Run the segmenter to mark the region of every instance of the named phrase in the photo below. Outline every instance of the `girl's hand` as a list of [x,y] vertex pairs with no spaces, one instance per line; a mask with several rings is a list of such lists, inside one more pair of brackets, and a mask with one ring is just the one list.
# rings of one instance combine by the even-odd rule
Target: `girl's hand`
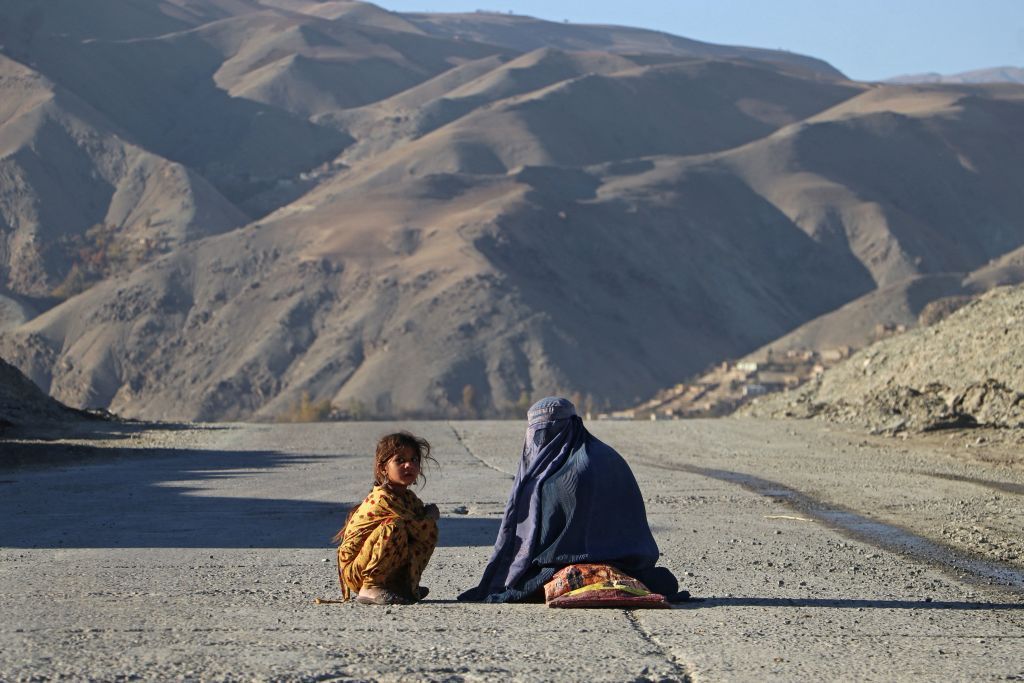
[[440,518],[440,513],[438,508],[436,504],[430,504],[425,506],[424,510],[427,517],[432,519],[436,521]]

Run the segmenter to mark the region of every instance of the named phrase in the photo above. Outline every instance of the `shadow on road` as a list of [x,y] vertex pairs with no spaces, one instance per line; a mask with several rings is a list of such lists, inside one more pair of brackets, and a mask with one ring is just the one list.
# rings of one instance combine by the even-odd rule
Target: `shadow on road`
[[[35,441],[46,442],[56,442],[62,440],[103,440],[116,441],[129,439],[144,432],[156,430],[165,432],[188,431],[220,431],[232,428],[226,425],[167,422],[140,422],[119,419],[111,420],[97,418],[79,422],[56,423],[26,426],[0,425],[0,468],[21,467],[32,466],[37,464],[19,457],[19,442]],[[111,449],[93,448],[93,452],[100,453]]]
[[945,473],[940,473],[924,471],[919,471],[918,474],[935,478],[952,481],[976,484],[998,492],[1002,492],[1020,495],[1024,495],[1024,485],[1009,482],[997,481]]
[[[265,451],[181,450],[125,447],[107,448],[61,444],[0,442],[2,460],[32,463],[28,468],[4,468],[0,473],[0,548],[326,548],[356,501],[327,502],[275,497],[273,482],[261,481],[223,488],[241,493],[237,496],[214,495],[195,483],[217,479],[270,478],[280,469],[354,457],[350,455],[310,455]],[[463,517],[441,519],[439,546],[491,545],[496,537],[500,520]]]
[[737,485],[764,497],[781,502],[826,526],[865,543],[949,570],[953,569],[984,580],[994,580],[1002,584],[1011,584],[1017,588],[1024,587],[1024,572],[1012,566],[995,561],[974,557],[954,547],[928,539],[909,530],[836,505],[830,504],[786,485],[742,472],[708,468],[682,463],[651,465],[659,468],[687,472]]
[[751,607],[837,608],[842,609],[859,608],[870,609],[958,610],[1015,610],[1024,611],[1024,602],[1016,603],[1003,603],[956,601],[890,600],[805,598],[720,597],[716,598],[696,599],[675,605],[676,608]]

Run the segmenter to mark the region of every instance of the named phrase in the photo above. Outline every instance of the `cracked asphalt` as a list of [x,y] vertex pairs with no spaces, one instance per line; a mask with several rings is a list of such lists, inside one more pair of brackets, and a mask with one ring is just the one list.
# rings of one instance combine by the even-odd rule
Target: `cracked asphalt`
[[[587,426],[625,455],[640,483],[663,559],[698,600],[667,610],[551,610],[541,605],[458,604],[455,595],[476,582],[487,560],[521,447],[522,422],[339,423],[306,425],[229,425],[155,429],[122,424],[88,434],[0,440],[0,680],[437,680],[441,681],[514,680],[669,681],[814,680],[1024,680],[1024,574],[1016,543],[1024,526],[1024,472],[969,459],[931,445],[864,439],[809,422],[726,420],[645,423],[591,422]],[[339,596],[330,537],[369,486],[373,447],[379,435],[402,427],[430,439],[442,469],[430,471],[419,496],[441,508],[441,542],[422,580],[432,591],[421,605],[384,608],[312,602]]]

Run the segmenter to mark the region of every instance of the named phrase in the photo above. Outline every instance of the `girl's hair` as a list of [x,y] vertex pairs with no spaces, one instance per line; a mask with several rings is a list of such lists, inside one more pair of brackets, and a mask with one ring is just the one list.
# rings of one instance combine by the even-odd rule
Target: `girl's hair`
[[[431,457],[431,446],[424,438],[415,436],[408,432],[402,431],[383,436],[377,443],[374,466],[374,485],[380,486],[387,482],[386,469],[387,462],[400,451],[409,447],[414,453],[414,457],[422,463],[427,460],[437,464],[436,460]],[[419,478],[426,479],[421,467]]]
[[[424,438],[415,436],[408,432],[402,431],[383,436],[378,442],[374,462],[374,485],[379,486],[387,483],[386,468],[387,462],[400,451],[406,448],[411,448],[422,465],[426,459],[437,465],[437,461],[431,456],[431,446]],[[358,502],[350,511],[343,526],[332,539],[332,543],[338,544],[343,540],[346,527],[360,505]],[[426,479],[421,467],[419,478]]]

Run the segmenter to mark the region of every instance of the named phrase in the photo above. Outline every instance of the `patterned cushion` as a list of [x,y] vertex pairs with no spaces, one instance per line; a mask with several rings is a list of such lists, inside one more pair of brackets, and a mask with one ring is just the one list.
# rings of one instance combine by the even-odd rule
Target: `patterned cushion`
[[574,564],[559,570],[545,586],[545,600],[549,607],[572,608],[592,608],[596,607],[619,608],[666,608],[670,607],[663,595],[650,592],[642,582],[625,574],[611,565],[601,564]]

